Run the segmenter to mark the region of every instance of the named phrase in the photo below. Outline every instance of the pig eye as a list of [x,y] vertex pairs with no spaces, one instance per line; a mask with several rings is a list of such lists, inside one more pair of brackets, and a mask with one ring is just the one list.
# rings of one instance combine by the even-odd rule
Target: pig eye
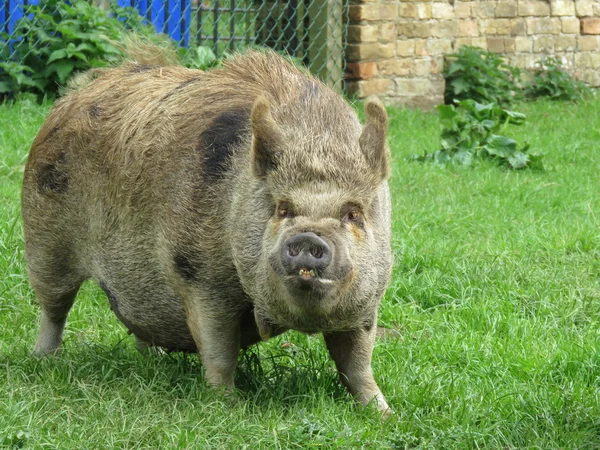
[[286,201],[281,201],[283,202],[278,203],[276,209],[276,213],[277,217],[281,219],[288,218],[292,218],[295,216],[291,203],[290,203]]
[[349,205],[346,210],[344,215],[342,221],[352,223],[360,226],[364,226],[364,217],[361,211],[357,206],[353,205]]

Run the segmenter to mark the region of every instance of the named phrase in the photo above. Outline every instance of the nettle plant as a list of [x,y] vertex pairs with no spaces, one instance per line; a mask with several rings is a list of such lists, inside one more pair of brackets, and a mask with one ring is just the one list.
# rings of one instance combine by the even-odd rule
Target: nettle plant
[[145,24],[134,8],[122,8],[113,4],[108,12],[93,6],[85,0],[73,0],[69,2],[58,0],[45,0],[25,7],[25,16],[18,22],[13,34],[2,33],[0,39],[12,43],[4,47],[0,59],[0,96],[22,92],[32,92],[41,96],[46,94],[54,95],[73,73],[95,67],[105,66],[122,58],[122,51],[113,43],[122,41],[125,33],[132,31],[145,36],[156,35],[154,28]]
[[503,135],[507,125],[523,125],[526,120],[525,114],[507,110],[494,103],[482,104],[470,99],[459,101],[455,101],[453,105],[441,105],[437,107],[440,114],[440,121],[443,128],[441,135],[441,148],[434,153],[412,156],[416,161],[433,161],[443,165],[451,163],[460,165],[471,166],[481,160],[491,160],[512,169],[522,169],[528,167],[536,167],[541,168],[541,156],[528,153],[529,144],[521,145],[515,140]]
[[463,46],[458,53],[448,55],[452,60],[445,70],[444,75],[446,80],[445,103],[450,105],[456,100],[462,100],[471,99],[481,103],[496,103],[503,106],[507,106],[514,100],[521,98],[521,89],[519,82],[521,71],[505,62],[503,57],[493,52],[489,52],[477,47]]
[[543,60],[537,62],[532,81],[525,84],[525,95],[529,98],[537,98],[544,97],[556,100],[576,101],[581,99],[592,91],[584,83],[574,80],[569,73],[564,70],[563,66],[559,60],[553,57],[548,57]]

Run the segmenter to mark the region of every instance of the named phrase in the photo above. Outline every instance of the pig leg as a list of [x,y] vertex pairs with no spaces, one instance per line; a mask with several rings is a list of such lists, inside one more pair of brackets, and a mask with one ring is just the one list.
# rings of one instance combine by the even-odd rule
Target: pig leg
[[331,356],[335,362],[342,382],[356,399],[364,405],[374,402],[379,410],[387,416],[391,411],[373,377],[371,366],[371,360],[375,337],[376,326],[372,326],[369,330],[362,328],[350,331],[329,333],[324,334],[325,341]]
[[[187,318],[188,326],[198,349],[203,366],[207,383],[213,386],[222,386],[229,390],[234,390],[234,374],[240,349],[240,318],[226,314],[215,313],[218,305],[212,305],[208,302],[194,301],[196,302],[186,302]],[[227,302],[221,302],[221,308]]]
[[61,343],[64,328],[68,313],[72,305],[79,288],[79,284],[76,288],[63,289],[37,283],[32,278],[32,285],[41,306],[41,317],[39,334],[34,347],[34,355],[41,357],[57,351]]

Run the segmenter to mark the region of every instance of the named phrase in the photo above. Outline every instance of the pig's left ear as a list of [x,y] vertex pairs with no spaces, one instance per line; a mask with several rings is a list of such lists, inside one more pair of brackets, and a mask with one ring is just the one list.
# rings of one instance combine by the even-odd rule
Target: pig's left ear
[[388,120],[387,113],[384,106],[377,97],[371,96],[366,101],[364,109],[366,117],[366,121],[359,141],[361,149],[372,169],[379,173],[382,179],[386,179],[389,175],[390,159],[386,141],[388,126]]
[[252,141],[252,158],[254,174],[258,177],[264,177],[277,166],[277,155],[283,140],[281,130],[274,120],[271,114],[271,109],[268,100],[263,97],[258,97],[253,106],[251,114],[251,123],[253,136]]

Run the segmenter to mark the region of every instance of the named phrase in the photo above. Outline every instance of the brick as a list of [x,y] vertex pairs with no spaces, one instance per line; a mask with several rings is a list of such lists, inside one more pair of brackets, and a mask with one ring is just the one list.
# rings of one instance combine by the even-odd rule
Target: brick
[[398,40],[396,43],[396,54],[399,56],[407,56],[414,55],[415,51],[415,42],[410,40]]
[[435,56],[431,58],[431,65],[430,70],[431,74],[435,74],[433,75],[439,74],[443,71],[444,65],[444,57],[442,56]]
[[378,37],[377,34],[378,31],[376,26],[372,25],[349,25],[347,29],[347,36],[348,42],[353,43],[376,42]]
[[458,35],[458,21],[440,21],[429,24],[427,37],[454,37]]
[[593,15],[597,17],[598,16],[600,16],[600,3],[596,2],[593,5]]
[[462,37],[464,38],[457,38],[454,43],[453,51],[457,52],[461,47],[466,46],[472,46],[472,39],[467,37]]
[[459,36],[479,36],[478,22],[475,20],[464,20],[459,22]]
[[596,52],[585,52],[581,53],[575,54],[575,66],[579,68],[583,67],[597,70],[600,65],[600,53]]
[[454,10],[453,5],[447,2],[442,3],[440,2],[436,2],[432,4],[432,17],[436,19],[454,19]]
[[518,12],[520,16],[546,16],[550,14],[550,6],[547,1],[537,0],[519,0]]
[[494,18],[496,15],[496,3],[491,1],[481,1],[477,3],[477,7],[472,7],[473,15],[482,18]]
[[497,4],[496,11],[496,17],[504,18],[517,17],[517,2],[513,1],[502,1]]
[[397,26],[398,28],[398,36],[415,37],[419,37],[426,38],[430,36],[430,30],[431,24],[427,22],[421,21],[406,21],[402,22],[398,22]]
[[531,52],[533,47],[532,46],[532,38],[523,36],[519,36],[515,38],[515,43],[516,51],[519,52]]
[[512,37],[505,37],[504,40],[504,52],[507,53],[514,53],[516,50],[516,39]]
[[561,18],[561,22],[562,32],[566,34],[579,34],[580,30],[580,24],[579,19],[575,18]]
[[579,36],[577,39],[577,51],[594,51],[598,50],[599,46],[598,36]]
[[560,32],[561,28],[560,20],[557,18],[526,18],[527,26],[527,34],[531,35],[548,34],[557,34]]
[[414,61],[415,65],[415,75],[418,77],[429,77],[429,76],[431,72],[431,59],[429,58],[425,58],[423,59],[419,59]]
[[395,80],[396,84],[396,88],[398,93],[404,95],[422,95],[431,93],[432,86],[432,82],[427,79],[412,78],[414,79],[402,79],[400,78]]
[[416,18],[417,8],[415,4],[413,3],[400,3],[398,13],[399,17],[406,18]]
[[347,83],[347,89],[350,95],[355,95],[360,98],[364,98],[373,95],[389,93],[392,91],[394,84],[392,80],[388,79],[373,79],[369,80],[352,81]]
[[600,18],[582,18],[581,21],[581,34],[588,35],[596,35],[600,34]]
[[469,2],[464,2],[460,1],[462,2],[455,2],[454,5],[454,16],[457,18],[470,18],[471,16],[471,3]]
[[420,56],[426,56],[428,55],[427,46],[428,40],[424,39],[420,40],[415,41],[415,55]]
[[525,19],[521,18],[517,18],[515,19],[511,19],[510,22],[510,35],[513,36],[518,36],[525,35],[526,33],[526,23]]
[[483,49],[487,49],[487,39],[484,37],[479,37],[475,38],[472,38],[472,46],[479,47]]
[[557,52],[570,52],[574,51],[577,47],[577,40],[575,36],[558,36],[554,38],[554,50]]
[[348,44],[346,50],[346,56],[349,61],[361,61],[395,57],[395,44],[393,43],[384,44],[376,43],[367,43],[363,44]]
[[487,40],[487,46],[489,51],[500,53],[504,52],[504,39],[499,37],[488,37]]
[[376,62],[350,62],[346,64],[346,69],[348,73],[348,79],[360,79],[364,80],[372,78],[376,76],[378,72],[378,67]]
[[433,55],[440,54],[448,53],[452,51],[452,41],[449,39],[431,39],[427,41],[426,46],[427,54]]
[[575,4],[573,0],[551,0],[551,12],[552,16],[571,16],[575,15]]
[[430,4],[418,4],[417,6],[417,10],[416,17],[419,19],[431,19],[432,17],[432,5]]
[[390,18],[396,17],[396,5],[390,4],[366,3],[368,4],[354,5],[350,5],[349,12],[349,18],[351,22],[363,21],[364,20],[369,21],[386,20],[390,20]]
[[395,41],[397,36],[396,25],[392,22],[388,23],[384,23],[379,26],[378,35],[379,41]]
[[412,58],[404,58],[400,59],[396,59],[381,61],[377,62],[378,69],[380,74],[385,77],[396,76],[413,76],[415,71],[415,60]]
[[533,52],[537,53],[542,52],[549,53],[554,51],[554,36],[533,36]]
[[592,2],[589,0],[575,0],[575,4],[576,14],[578,17],[593,16],[593,11]]

